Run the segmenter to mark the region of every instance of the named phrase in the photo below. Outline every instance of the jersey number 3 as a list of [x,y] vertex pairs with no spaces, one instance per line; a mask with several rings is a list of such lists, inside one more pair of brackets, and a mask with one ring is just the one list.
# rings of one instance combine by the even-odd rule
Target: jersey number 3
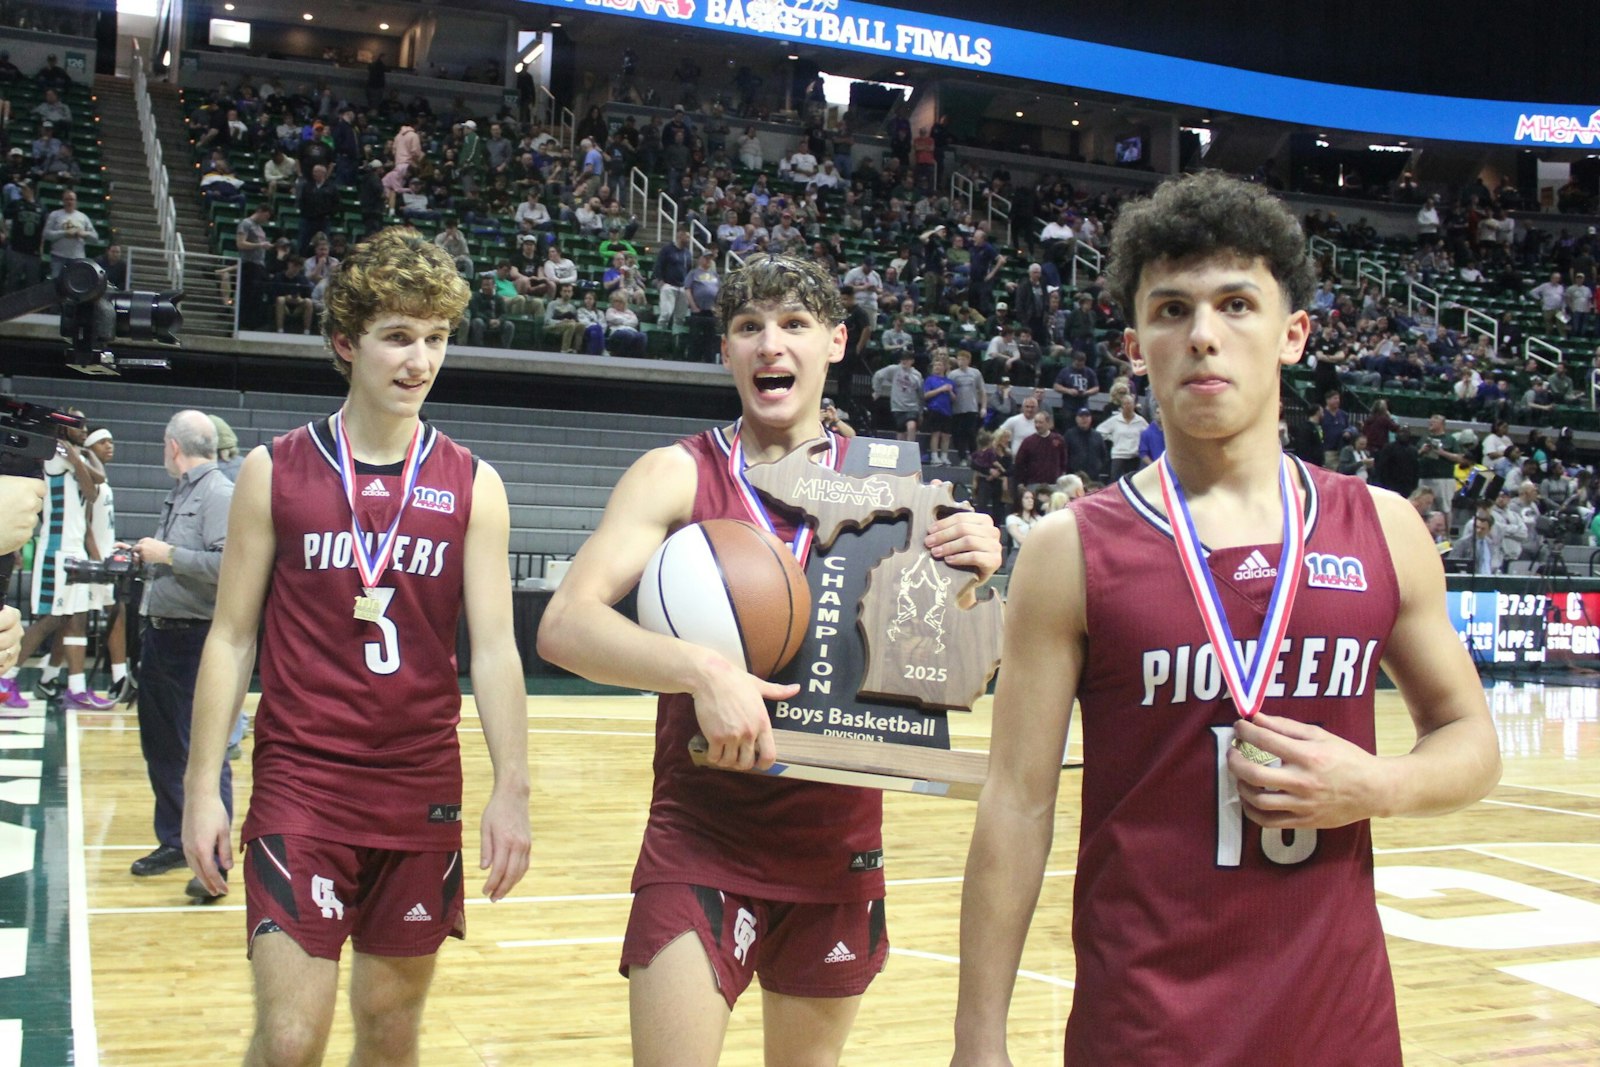
[[378,675],[392,675],[400,668],[400,652],[398,646],[398,631],[392,620],[388,619],[386,614],[396,590],[391,587],[379,586],[371,591],[379,606],[378,616],[371,621],[379,628],[380,640],[366,642],[364,646],[366,664],[369,670]]
[[[1234,738],[1232,726],[1212,726],[1211,731],[1215,741],[1217,812],[1216,864],[1221,867],[1238,867],[1241,863],[1246,822],[1236,780],[1228,768],[1227,755]],[[1260,828],[1261,853],[1271,862],[1280,865],[1298,864],[1310,858],[1317,846],[1317,833],[1315,829],[1292,830]]]

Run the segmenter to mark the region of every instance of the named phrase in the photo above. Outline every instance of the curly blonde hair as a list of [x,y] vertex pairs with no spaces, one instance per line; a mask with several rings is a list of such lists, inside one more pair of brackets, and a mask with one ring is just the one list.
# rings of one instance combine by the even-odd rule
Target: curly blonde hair
[[453,332],[461,323],[471,298],[470,288],[457,272],[452,256],[423,236],[399,227],[386,228],[355,247],[330,279],[325,295],[324,338],[332,354],[333,367],[348,381],[351,367],[332,349],[335,334],[355,340],[384,312],[395,312],[421,319],[445,319]]

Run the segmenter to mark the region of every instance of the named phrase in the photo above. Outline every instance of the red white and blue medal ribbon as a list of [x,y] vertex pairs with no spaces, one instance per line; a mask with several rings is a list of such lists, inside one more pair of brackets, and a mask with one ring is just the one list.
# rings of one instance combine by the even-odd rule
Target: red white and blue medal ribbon
[[1181,487],[1165,454],[1157,464],[1163,499],[1182,567],[1222,672],[1226,687],[1240,718],[1249,719],[1263,706],[1268,685],[1285,639],[1306,552],[1306,525],[1302,498],[1293,466],[1287,456],[1281,457],[1280,482],[1284,511],[1282,550],[1260,637],[1248,662],[1235,641]]
[[[742,418],[734,422],[734,431],[728,448],[728,466],[729,476],[738,490],[747,512],[757,525],[776,536],[776,530],[766,506],[745,475],[747,464],[741,445]],[[803,522],[797,526],[795,537],[788,544],[797,561],[804,568],[815,531],[809,524]],[[826,463],[829,468],[837,470],[838,450],[838,436],[831,431],[826,431],[829,447]]]
[[[333,435],[339,474],[350,509],[354,559],[366,598],[374,597],[379,580],[388,568],[394,549],[400,522],[412,497],[420,466],[422,426],[419,422],[408,448],[402,468],[402,489],[400,502],[395,515],[387,530],[378,535],[371,549],[357,517],[356,503],[357,483],[353,456],[340,411],[333,416]],[[357,618],[363,618],[363,606],[358,597]]]

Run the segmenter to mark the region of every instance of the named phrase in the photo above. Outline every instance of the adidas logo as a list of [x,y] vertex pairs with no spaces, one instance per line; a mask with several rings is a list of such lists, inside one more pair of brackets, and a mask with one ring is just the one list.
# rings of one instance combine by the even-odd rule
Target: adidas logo
[[404,922],[422,922],[431,921],[432,917],[420,902],[408,911],[404,917]]
[[1267,578],[1277,578],[1277,568],[1258,550],[1253,550],[1234,573],[1233,578],[1236,581]]
[[825,957],[824,963],[828,964],[854,961],[857,955],[850,951],[843,941],[839,941]]
[[388,497],[391,495],[379,479],[374,478],[362,491],[362,497]]

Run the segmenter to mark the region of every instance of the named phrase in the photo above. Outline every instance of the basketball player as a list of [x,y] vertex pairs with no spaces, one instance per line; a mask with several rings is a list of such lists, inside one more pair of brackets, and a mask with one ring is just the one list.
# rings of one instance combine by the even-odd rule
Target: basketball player
[[[62,705],[69,710],[108,710],[115,704],[92,690],[86,680],[87,617],[92,605],[92,585],[67,582],[65,560],[90,558],[89,509],[106,477],[98,459],[84,447],[88,431],[80,426],[67,431],[56,452],[43,466],[46,495],[33,571],[33,622],[26,630],[17,660],[0,681],[0,691],[7,707],[26,707],[17,676],[21,666],[53,637],[58,637],[61,649],[51,657],[58,664],[64,659],[68,679]],[[52,699],[61,692],[53,683],[60,666],[53,669],[47,660],[40,679],[51,686],[42,691]],[[82,417],[82,412],[70,408],[67,413]]]
[[184,828],[185,855],[201,883],[212,893],[224,893],[231,854],[226,816],[213,788],[252,669],[258,624],[264,620],[251,805],[244,827],[246,908],[258,1012],[246,1064],[319,1063],[335,1010],[341,948],[349,938],[355,950],[349,993],[357,1040],[352,1064],[415,1064],[421,1015],[437,951],[446,936],[462,936],[461,777],[457,737],[460,697],[453,660],[458,617],[464,607],[472,642],[472,682],[496,780],[481,822],[481,867],[489,870],[484,894],[500,900],[526,871],[530,846],[524,681],[513,633],[507,556],[510,509],[496,471],[418,419],[470,295],[447,254],[422,238],[391,228],[355,248],[328,286],[326,334],[350,393],[340,411],[252,451],[237,480],[215,618],[199,672],[187,788]]
[[[1111,257],[1112,289],[1127,316],[1126,347],[1136,373],[1147,374],[1166,421],[1166,457],[1036,526],[1012,577],[990,765],[965,874],[955,1064],[1007,1064],[1005,1027],[1010,996],[1050,846],[1061,752],[1074,697],[1083,703],[1085,760],[1073,920],[1077,983],[1064,1046],[1068,1065],[1400,1064],[1392,981],[1375,903],[1369,819],[1450,812],[1483,797],[1499,778],[1498,746],[1477,677],[1446,617],[1442,566],[1416,513],[1400,496],[1283,457],[1278,438],[1280,368],[1302,357],[1312,285],[1302,233],[1286,208],[1261,189],[1212,173],[1172,181],[1119,217]],[[1376,757],[1373,695],[1380,663],[1406,700],[1418,740],[1404,756]]]
[[[696,769],[685,747],[696,731],[707,737],[710,761],[723,768],[767,767],[776,755],[766,702],[791,697],[799,687],[766,683],[708,650],[639,628],[612,608],[637,582],[649,558],[670,533],[691,522],[720,517],[769,522],[781,539],[793,540],[798,532],[782,514],[750,511],[739,488],[744,464],[774,461],[824,433],[818,414],[828,367],[844,357],[847,333],[836,283],[812,260],[759,254],[723,282],[716,307],[723,327],[722,354],[741,400],[742,419],[646,454],[620,480],[597,531],[582,548],[547,611],[539,636],[540,655],[599,682],[660,692],[651,812],[633,882],[635,895],[620,966],[629,979],[634,1064],[692,1067],[717,1063],[732,1006],[754,976],[761,979],[767,1064],[835,1065],[865,989],[886,959],[882,866],[865,858],[881,855],[881,795],[876,792]],[[926,541],[933,554],[988,578],[1000,564],[999,536],[989,518],[966,511],[934,524]]]

